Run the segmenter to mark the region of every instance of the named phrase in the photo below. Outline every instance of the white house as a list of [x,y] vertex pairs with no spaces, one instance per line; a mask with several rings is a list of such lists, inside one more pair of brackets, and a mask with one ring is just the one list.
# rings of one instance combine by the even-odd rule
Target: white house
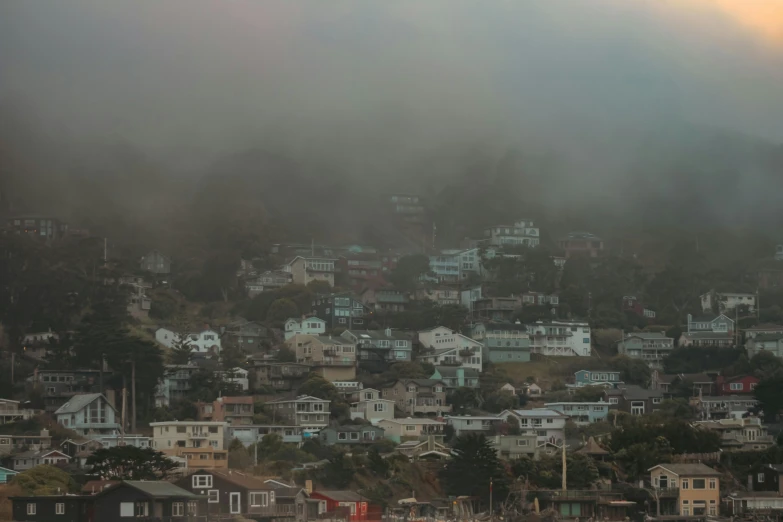
[[351,419],[360,418],[365,419],[374,425],[385,419],[394,419],[394,412],[395,401],[381,398],[381,391],[370,388],[363,388],[357,392],[360,401],[351,403]]
[[566,423],[569,417],[552,409],[542,408],[527,410],[505,410],[497,416],[507,422],[510,418],[514,418],[518,422],[522,435],[536,435],[538,443],[546,443],[561,444],[565,439],[565,429]]
[[[221,350],[221,341],[219,332],[209,329],[196,332],[189,332],[183,335],[185,335],[190,345],[192,353],[196,353],[200,354],[211,353],[219,354]],[[161,327],[156,331],[155,336],[157,342],[169,348],[173,347],[179,338],[179,333],[169,328]]]
[[591,356],[591,331],[588,323],[579,321],[558,321],[544,322],[540,321],[534,324],[527,324],[527,330],[531,340],[530,349],[531,353],[536,353],[548,356]]
[[326,282],[330,286],[334,286],[335,264],[336,260],[331,258],[311,257],[306,257],[297,256],[287,263],[283,268],[283,270],[292,274],[292,282],[295,284],[306,285],[313,281],[321,281]]
[[480,416],[464,415],[462,416],[445,416],[444,419],[448,425],[453,427],[455,435],[459,436],[464,433],[468,432],[472,433],[477,432],[489,432],[493,424],[497,424],[504,421],[496,415],[486,416]]
[[431,363],[436,366],[447,365],[455,365],[459,364],[465,367],[473,368],[480,372],[482,371],[483,357],[483,344],[448,328],[440,326],[419,332],[419,341],[423,348],[432,351],[423,353],[419,357],[419,361]]
[[521,245],[533,247],[538,246],[540,240],[539,235],[539,228],[535,227],[532,220],[523,219],[514,223],[513,225],[498,225],[485,229],[484,234],[485,239],[492,245],[499,246],[519,246]]
[[746,306],[750,312],[755,310],[757,302],[757,295],[750,293],[740,293],[716,292],[713,290],[700,296],[702,308],[703,312],[711,312],[717,304],[718,312],[721,313],[732,310],[739,306]]
[[286,341],[298,334],[313,335],[323,335],[326,331],[326,322],[323,320],[316,317],[300,318],[288,318],[284,324],[284,335]]
[[115,409],[102,394],[98,393],[75,395],[55,412],[55,416],[59,424],[81,435],[92,438],[104,435],[114,435],[120,432],[120,426],[117,413]]

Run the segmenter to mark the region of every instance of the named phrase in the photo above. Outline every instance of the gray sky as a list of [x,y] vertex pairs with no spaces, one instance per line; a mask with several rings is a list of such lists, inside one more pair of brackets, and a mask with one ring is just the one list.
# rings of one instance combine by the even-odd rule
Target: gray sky
[[781,0],[590,0],[396,1],[186,0],[6,0],[0,3],[0,93],[31,103],[43,120],[63,124],[76,135],[116,135],[147,146],[235,147],[263,136],[286,140],[291,147],[362,142],[398,152],[476,137],[545,140],[601,129],[614,131],[682,122],[719,126],[783,142],[783,35],[757,25],[742,9],[783,6]]

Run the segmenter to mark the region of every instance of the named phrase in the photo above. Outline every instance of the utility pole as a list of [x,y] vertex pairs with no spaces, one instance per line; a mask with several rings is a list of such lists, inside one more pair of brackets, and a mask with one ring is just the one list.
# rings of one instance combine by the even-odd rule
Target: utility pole
[[490,498],[489,502],[490,504],[490,520],[492,519],[493,513],[493,480],[494,479],[490,478],[490,483],[489,488]]
[[136,407],[137,403],[136,390],[136,369],[135,358],[131,362],[131,369],[132,373],[131,378],[132,402],[132,408],[131,431],[136,434],[136,424],[137,414]]
[[15,355],[13,351],[11,354],[11,384],[13,388],[14,379]]
[[106,265],[107,261],[107,238],[104,238],[104,243],[103,256],[104,266]]
[[566,448],[566,444],[564,439],[562,446],[562,490],[565,491],[567,490],[567,471]]
[[126,420],[126,385],[125,378],[123,375],[122,401],[121,422],[121,432],[120,445],[124,445],[124,441]]

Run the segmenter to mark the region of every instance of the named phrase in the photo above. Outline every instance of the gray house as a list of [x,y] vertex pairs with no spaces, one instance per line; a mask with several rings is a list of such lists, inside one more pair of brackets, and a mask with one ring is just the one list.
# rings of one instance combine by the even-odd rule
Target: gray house
[[412,357],[412,341],[411,336],[405,333],[388,328],[384,330],[367,330],[347,329],[340,335],[344,338],[356,343],[357,347],[359,365],[369,371],[386,371],[390,363],[402,361],[410,361]]
[[347,425],[343,426],[324,428],[319,433],[320,442],[328,447],[336,444],[342,445],[371,444],[384,438],[384,429],[376,426],[368,425]]
[[618,353],[633,359],[640,359],[644,361],[652,368],[662,368],[662,360],[669,355],[674,348],[674,339],[661,332],[636,332],[626,334],[623,339],[618,345]]
[[749,358],[757,354],[763,351],[767,351],[780,358],[783,358],[783,333],[773,333],[771,334],[759,334],[747,341],[746,346]]
[[171,259],[167,256],[156,250],[152,250],[142,257],[140,264],[141,269],[150,272],[157,274],[169,274],[171,269]]
[[507,362],[530,362],[530,338],[525,325],[520,323],[486,321],[477,323],[471,328],[470,337],[484,344],[483,350],[484,358],[495,364]]

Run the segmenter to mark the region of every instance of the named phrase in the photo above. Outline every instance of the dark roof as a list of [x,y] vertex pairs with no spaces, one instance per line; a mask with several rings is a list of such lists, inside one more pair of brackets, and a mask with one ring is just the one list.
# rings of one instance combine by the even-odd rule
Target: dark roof
[[327,497],[333,500],[337,501],[360,502],[363,498],[358,493],[351,491],[315,491],[312,493],[316,493]]
[[[62,414],[75,413],[81,410],[86,406],[96,400],[102,397],[102,393],[92,393],[88,394],[79,394],[72,397],[62,406],[54,414]],[[109,404],[109,407],[114,407]]]
[[348,333],[352,334],[361,341],[362,340],[400,340],[411,341],[411,337],[403,332],[398,330],[392,330],[388,336],[385,330],[347,330]]
[[749,331],[751,332],[755,331],[778,330],[783,331],[783,325],[772,324],[770,323],[766,323],[764,324],[756,325],[752,327],[746,328],[745,331]]
[[680,476],[682,475],[699,476],[720,476],[720,473],[709,467],[703,464],[683,464],[663,463],[653,467],[662,467]]
[[437,384],[442,384],[442,381],[437,379],[415,379],[403,378],[398,381],[406,384],[413,383],[419,386],[433,386]]
[[124,481],[119,485],[105,490],[101,494],[111,491],[122,485],[126,485],[142,492],[153,498],[169,498],[173,497],[182,498],[204,498],[197,495],[177,486],[172,483],[163,481]]
[[775,341],[783,339],[783,333],[774,333],[772,334],[759,334],[752,339],[755,341]]
[[656,390],[646,389],[635,385],[630,385],[621,389],[621,393],[627,400],[644,400],[656,397],[662,397],[662,390]]
[[274,490],[275,496],[279,498],[293,498],[297,496],[304,488],[300,487],[275,487],[271,486]]
[[726,332],[714,332],[701,331],[697,332],[683,332],[683,336],[687,338],[700,339],[731,339],[735,336],[733,334]]

